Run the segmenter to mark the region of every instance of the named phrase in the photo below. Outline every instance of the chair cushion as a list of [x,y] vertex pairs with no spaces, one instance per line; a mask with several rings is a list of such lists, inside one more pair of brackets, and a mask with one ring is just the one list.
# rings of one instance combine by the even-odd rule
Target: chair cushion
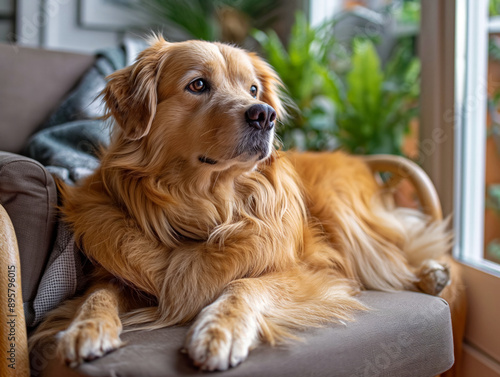
[[25,303],[33,300],[36,294],[41,275],[54,241],[54,232],[56,224],[56,215],[57,193],[54,181],[52,177],[41,164],[32,159],[15,154],[0,151],[0,202],[11,218],[17,237],[21,260],[23,302]]
[[[454,362],[450,312],[447,303],[440,298],[412,292],[386,293],[369,291],[363,293],[359,298],[373,310],[357,314],[356,321],[345,325],[329,325],[319,329],[310,329],[300,334],[304,341],[274,348],[264,345],[252,351],[247,360],[237,367],[224,372],[209,373],[210,377],[253,376],[279,377],[292,376],[323,376],[327,377],[342,376],[351,377],[360,376],[412,376],[419,377],[434,376],[448,370]],[[199,376],[200,372],[192,365],[188,357],[180,352],[188,327],[172,327],[148,332],[140,331],[122,334],[127,345],[99,359],[83,364],[74,371],[56,363],[53,350],[37,350],[32,355],[32,375],[56,376],[105,376],[138,377]]]

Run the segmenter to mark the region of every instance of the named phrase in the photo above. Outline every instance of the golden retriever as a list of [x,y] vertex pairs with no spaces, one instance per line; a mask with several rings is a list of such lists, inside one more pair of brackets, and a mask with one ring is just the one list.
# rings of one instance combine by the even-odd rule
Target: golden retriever
[[444,223],[429,223],[415,211],[396,209],[386,205],[373,174],[361,158],[341,153],[285,153],[275,149],[274,136],[277,123],[285,116],[281,82],[270,66],[254,54],[226,44],[197,41],[170,43],[157,36],[139,56],[136,63],[112,74],[102,94],[110,116],[116,124],[111,144],[102,154],[100,169],[76,187],[64,187],[62,211],[84,253],[97,265],[93,282],[84,295],[69,301],[51,313],[31,339],[31,345],[47,339],[56,339],[59,355],[70,366],[98,357],[121,346],[120,334],[124,325],[150,329],[192,322],[184,347],[195,365],[205,370],[224,370],[237,365],[261,342],[275,343],[293,335],[294,330],[333,321],[353,320],[354,311],[366,309],[356,297],[361,288],[388,291],[410,290],[436,294],[447,288],[450,272],[448,266],[437,262],[449,249],[450,238]]

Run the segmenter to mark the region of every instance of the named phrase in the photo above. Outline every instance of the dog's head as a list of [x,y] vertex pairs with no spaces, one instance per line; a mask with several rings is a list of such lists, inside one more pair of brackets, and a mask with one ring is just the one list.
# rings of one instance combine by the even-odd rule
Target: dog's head
[[137,142],[150,150],[148,154],[156,154],[155,158],[183,160],[193,167],[218,171],[237,165],[250,169],[271,154],[273,148],[274,130],[278,118],[285,116],[280,94],[281,82],[271,67],[256,55],[225,44],[196,41],[169,43],[160,37],[155,37],[150,46],[139,55],[135,64],[120,70],[111,75],[103,94],[108,110],[108,116],[113,116],[121,131],[121,137],[132,143]]

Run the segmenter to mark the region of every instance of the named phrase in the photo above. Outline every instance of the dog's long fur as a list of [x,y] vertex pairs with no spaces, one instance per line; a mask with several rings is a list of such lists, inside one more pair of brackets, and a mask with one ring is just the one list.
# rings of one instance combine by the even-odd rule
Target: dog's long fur
[[[341,153],[280,153],[273,148],[273,131],[251,130],[243,114],[254,104],[271,105],[279,119],[285,116],[280,80],[270,67],[255,55],[227,45],[197,41],[168,43],[158,36],[133,65],[113,73],[103,93],[109,116],[117,121],[112,143],[102,155],[100,168],[77,187],[64,187],[62,212],[75,233],[76,240],[96,266],[95,277],[86,294],[69,301],[51,313],[31,339],[31,345],[57,336],[59,353],[71,365],[100,356],[121,345],[119,337],[123,325],[155,328],[194,321],[184,346],[195,364],[206,370],[226,369],[244,360],[250,350],[261,342],[275,343],[293,335],[293,329],[320,325],[326,322],[352,320],[355,311],[366,309],[355,297],[361,288],[388,291],[428,289],[420,282],[448,270],[432,261],[445,257],[451,240],[444,223],[431,223],[415,211],[388,208],[371,171],[360,158]],[[205,91],[193,92],[188,84],[202,77],[208,85]],[[248,91],[253,84],[259,90],[255,99]],[[453,284],[442,293],[452,296]],[[432,294],[443,288],[431,287]]]

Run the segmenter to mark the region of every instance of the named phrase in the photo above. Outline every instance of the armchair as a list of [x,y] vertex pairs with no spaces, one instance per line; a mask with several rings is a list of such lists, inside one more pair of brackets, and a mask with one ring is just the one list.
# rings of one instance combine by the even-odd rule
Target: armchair
[[[53,180],[42,165],[18,154],[26,138],[50,112],[93,62],[93,57],[20,48],[16,51],[10,46],[0,44],[0,56],[7,57],[8,67],[0,71],[1,98],[12,98],[14,92],[22,92],[22,108],[16,103],[0,104],[0,149],[11,153],[0,152],[0,291],[0,317],[3,322],[0,343],[0,355],[10,355],[13,343],[15,370],[7,357],[0,358],[0,375],[5,376],[176,376],[200,375],[186,356],[180,353],[187,327],[173,327],[148,332],[138,331],[125,333],[122,337],[127,345],[99,359],[86,363],[73,370],[59,364],[53,349],[36,349],[28,356],[26,332],[32,330],[26,326],[32,314],[30,309],[54,243],[57,216],[54,210],[57,194]],[[304,341],[277,348],[264,346],[252,351],[248,359],[238,367],[222,373],[209,373],[214,376],[435,376],[451,368],[454,362],[453,339],[449,306],[444,299],[413,292],[389,293],[366,291],[361,294],[361,300],[374,310],[357,315],[357,321],[344,326],[334,325],[306,331],[300,334]],[[385,171],[392,173],[389,186],[401,178],[408,178],[417,190],[423,210],[433,219],[441,219],[442,215],[438,197],[429,179],[417,165],[401,157],[379,155],[365,157],[374,172]],[[42,76],[50,76],[51,72],[60,78],[51,84],[59,87],[41,101],[37,86],[47,84]],[[15,315],[15,342],[9,339],[10,329],[8,323],[11,315]],[[23,113],[37,110],[38,115],[29,120]],[[15,295],[13,301],[8,293],[14,290]]]

